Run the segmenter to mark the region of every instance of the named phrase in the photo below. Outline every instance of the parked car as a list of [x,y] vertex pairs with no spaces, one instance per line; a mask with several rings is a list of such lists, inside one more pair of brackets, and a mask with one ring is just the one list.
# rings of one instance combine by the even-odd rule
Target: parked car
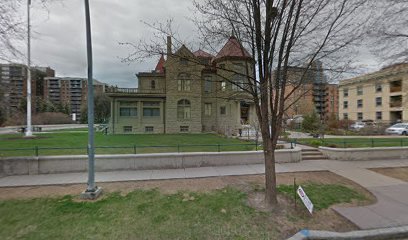
[[356,122],[350,126],[350,129],[353,130],[358,131],[364,128],[372,128],[376,126],[376,122],[375,122],[372,120],[364,120]]
[[361,122],[355,122],[354,124],[350,125],[350,129],[353,130],[358,131],[363,128],[365,127],[365,123]]
[[385,130],[386,135],[387,134],[391,134],[402,135],[408,136],[408,123],[399,123],[394,125],[393,125]]

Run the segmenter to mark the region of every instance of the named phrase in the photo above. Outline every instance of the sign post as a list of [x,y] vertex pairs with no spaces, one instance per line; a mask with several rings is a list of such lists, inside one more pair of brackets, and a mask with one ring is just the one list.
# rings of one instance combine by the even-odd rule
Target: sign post
[[310,213],[311,214],[313,213],[313,209],[314,205],[313,204],[306,194],[301,186],[299,186],[297,190],[297,193],[300,198],[305,206],[308,210]]

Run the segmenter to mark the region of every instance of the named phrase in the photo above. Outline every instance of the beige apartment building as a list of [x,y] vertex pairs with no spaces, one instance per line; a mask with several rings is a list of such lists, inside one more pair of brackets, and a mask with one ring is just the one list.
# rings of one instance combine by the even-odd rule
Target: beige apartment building
[[201,50],[193,52],[184,45],[173,52],[170,37],[167,41],[167,58],[161,57],[155,69],[150,72],[141,72],[137,73],[138,83],[138,88],[123,88],[111,87],[107,88],[107,93],[111,100],[111,114],[109,132],[113,134],[157,133],[187,133],[216,132],[227,135],[237,135],[243,124],[256,120],[254,107],[250,97],[243,89],[248,86],[245,72],[253,72],[254,61],[250,54],[245,50],[235,37],[230,37],[223,47],[215,56]]
[[340,81],[339,86],[339,115],[340,119],[361,120],[373,120],[377,122],[392,123],[399,121],[408,121],[408,63],[400,63],[384,68],[379,71],[354,78],[346,80]]

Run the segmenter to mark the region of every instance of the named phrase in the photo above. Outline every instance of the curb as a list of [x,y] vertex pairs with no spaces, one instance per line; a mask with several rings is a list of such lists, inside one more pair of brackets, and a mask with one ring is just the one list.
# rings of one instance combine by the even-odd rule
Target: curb
[[330,240],[330,239],[337,240],[380,240],[397,239],[405,237],[408,237],[408,225],[406,226],[396,227],[368,230],[354,231],[341,233],[337,232],[321,231],[309,230],[305,229],[300,231],[293,236],[286,240],[321,240],[325,239]]

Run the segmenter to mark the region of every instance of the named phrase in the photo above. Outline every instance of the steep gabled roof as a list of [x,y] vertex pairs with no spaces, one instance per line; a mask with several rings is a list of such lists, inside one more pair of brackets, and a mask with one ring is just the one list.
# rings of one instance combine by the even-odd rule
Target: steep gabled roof
[[196,57],[209,58],[213,58],[214,56],[200,49],[198,50],[193,53]]
[[216,59],[232,57],[235,58],[252,58],[251,56],[246,49],[242,47],[242,46],[237,39],[233,36],[231,36],[227,42],[223,47],[218,53],[216,57]]
[[190,49],[188,49],[184,44],[173,54],[180,57],[194,57],[194,54],[192,53]]
[[161,55],[161,57],[158,62],[155,68],[155,72],[160,73],[164,73],[164,68],[165,60],[163,55]]

